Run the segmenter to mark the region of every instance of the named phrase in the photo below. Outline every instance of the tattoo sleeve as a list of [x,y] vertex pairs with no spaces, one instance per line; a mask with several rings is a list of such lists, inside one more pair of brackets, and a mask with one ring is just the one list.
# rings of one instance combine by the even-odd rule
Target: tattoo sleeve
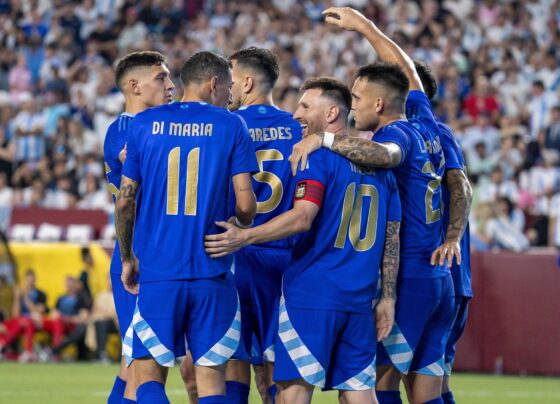
[[116,228],[122,260],[130,260],[132,257],[132,243],[135,220],[136,206],[136,196],[139,183],[124,176],[122,176],[121,185],[117,199],[115,212]]
[[400,162],[401,156],[400,149],[396,146],[398,151],[386,145],[365,139],[346,136],[335,135],[331,150],[353,162],[361,166],[368,167],[391,168],[397,166]]
[[450,217],[449,224],[446,231],[446,240],[460,240],[467,226],[470,211],[472,196],[472,190],[464,171],[457,169],[446,171],[446,184],[450,193]]
[[396,288],[399,265],[400,243],[400,238],[399,234],[400,230],[400,222],[390,221],[387,224],[385,239],[384,253],[382,263],[382,297],[396,299]]

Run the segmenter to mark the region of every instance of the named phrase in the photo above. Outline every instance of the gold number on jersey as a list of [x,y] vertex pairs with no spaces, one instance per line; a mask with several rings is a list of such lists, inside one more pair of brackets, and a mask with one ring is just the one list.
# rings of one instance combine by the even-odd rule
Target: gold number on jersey
[[427,189],[425,195],[425,204],[426,220],[426,224],[430,224],[439,221],[441,216],[441,212],[439,208],[434,210],[433,207],[433,198],[435,193],[437,192],[441,185],[441,177],[436,174],[433,164],[429,161],[427,161],[422,168],[422,172],[426,174],[430,174],[434,179],[428,182]]
[[[175,147],[170,152],[168,156],[167,191],[167,202],[166,215],[177,215],[179,210],[179,178],[180,156],[180,147]],[[187,169],[186,192],[184,214],[190,216],[195,216],[197,211],[197,195],[199,167],[200,148],[194,148],[189,153],[187,157]]]
[[[352,245],[355,250],[360,252],[369,250],[375,242],[376,238],[378,215],[378,191],[375,186],[368,184],[361,184],[358,188],[356,199],[354,196],[356,184],[352,182],[346,189],[343,205],[341,221],[338,231],[335,243],[335,248],[343,248],[348,236]],[[364,197],[369,197],[370,201],[368,213],[366,229],[364,238],[360,239],[361,229],[363,203]]]
[[253,175],[253,178],[258,182],[268,184],[271,188],[271,195],[266,201],[257,201],[257,213],[267,213],[273,211],[280,204],[283,194],[283,187],[280,178],[270,171],[265,171],[263,167],[265,161],[280,161],[284,159],[283,155],[279,150],[273,149],[266,150],[260,150],[256,152],[256,156],[258,163],[260,172]]
[[[110,182],[108,182],[108,189],[115,199],[118,197],[119,190],[116,186],[116,185]],[[112,171],[111,170],[108,164],[105,161],[104,165],[105,167],[105,171],[106,175],[110,173]]]

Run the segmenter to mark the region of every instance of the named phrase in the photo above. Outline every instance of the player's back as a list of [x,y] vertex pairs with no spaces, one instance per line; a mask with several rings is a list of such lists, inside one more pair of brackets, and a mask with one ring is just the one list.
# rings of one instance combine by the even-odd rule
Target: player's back
[[284,292],[290,304],[304,308],[316,308],[345,311],[370,312],[376,289],[384,246],[386,221],[400,221],[400,206],[396,182],[391,172],[387,170],[366,171],[340,156],[326,149],[321,149],[310,155],[308,168],[297,175],[295,202],[299,199],[316,198],[319,189],[324,188],[323,203],[309,231],[301,235],[295,243],[291,263],[284,276]]
[[138,210],[134,238],[134,250],[139,259],[141,268],[141,281],[206,278],[218,276],[229,271],[232,258],[210,259],[204,250],[204,235],[221,232],[214,222],[227,219],[227,195],[230,178],[240,173],[256,171],[256,164],[245,124],[240,118],[224,109],[198,102],[179,102],[148,110],[136,116],[129,131],[128,153],[123,172],[129,178],[141,182],[143,198],[142,207]]
[[[128,128],[134,116],[128,113],[122,113],[117,118],[108,128],[106,136],[104,140],[104,151],[105,171],[109,189],[115,202],[120,188],[120,184],[123,165],[119,158],[120,153],[126,145]],[[113,273],[120,273],[122,270],[118,240],[115,244],[115,250],[111,262],[110,271]]]
[[[236,113],[244,119],[248,128],[259,166],[259,172],[253,175],[253,187],[257,201],[257,214],[254,225],[260,225],[289,210],[292,204],[295,180],[292,174],[288,158],[292,151],[293,146],[301,139],[301,125],[293,119],[292,114],[269,105],[254,105],[241,107]],[[259,246],[285,249],[289,248],[287,238],[267,243],[260,244]]]
[[[470,248],[470,232],[468,223],[460,243],[461,251],[461,263],[460,265],[454,260],[451,272],[453,278],[455,291],[457,295],[471,297],[473,297],[471,277]],[[440,138],[446,161],[445,165],[447,170],[452,169],[460,169],[466,172],[466,165],[462,151],[449,127],[441,122],[438,122],[438,126]],[[449,224],[450,216],[450,191],[445,183],[442,189],[443,214],[442,219],[442,227],[444,234]]]
[[[425,95],[421,92],[415,100],[413,94],[418,92],[411,92],[407,101],[407,115],[409,121],[402,120],[396,121],[380,129],[373,138],[377,142],[393,142],[399,144],[403,153],[401,164],[393,169],[399,188],[403,212],[403,219],[401,227],[401,257],[399,276],[403,277],[422,278],[440,277],[448,273],[448,269],[442,266],[431,266],[430,261],[431,253],[443,242],[443,234],[441,226],[441,192],[440,185],[443,174],[445,162],[434,119],[429,109],[430,116],[426,116],[427,111],[410,102],[411,97],[416,101],[423,103]],[[415,111],[409,115],[410,106],[416,107]]]

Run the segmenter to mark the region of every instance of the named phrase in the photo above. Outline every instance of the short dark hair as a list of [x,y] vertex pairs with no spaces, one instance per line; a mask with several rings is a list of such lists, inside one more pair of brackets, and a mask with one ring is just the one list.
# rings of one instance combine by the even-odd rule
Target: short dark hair
[[430,67],[424,62],[419,60],[415,60],[414,63],[416,71],[418,74],[422,83],[422,85],[427,96],[430,100],[434,98],[437,93],[438,88],[436,79]]
[[221,79],[227,77],[230,73],[231,64],[228,60],[221,56],[212,52],[204,51],[196,53],[186,60],[181,69],[180,76],[184,86],[194,83],[198,84],[210,80],[213,76],[217,76]]
[[304,82],[300,89],[301,92],[312,89],[318,89],[322,90],[322,95],[330,98],[334,101],[344,110],[347,115],[350,112],[352,99],[350,90],[348,88],[343,82],[337,79],[328,77],[322,77],[318,78],[310,78]]
[[246,68],[250,68],[259,73],[264,77],[266,86],[271,90],[274,86],[279,76],[279,72],[278,57],[271,51],[265,48],[249,47],[250,48],[241,49],[230,56],[230,61],[235,60],[239,64]]
[[409,90],[409,80],[402,68],[396,64],[380,62],[366,65],[359,68],[356,74],[356,79],[365,78],[368,82],[379,84],[395,92],[396,94],[396,100],[400,103],[404,104]]
[[125,56],[117,62],[115,70],[115,81],[118,87],[122,90],[122,84],[121,82],[124,76],[129,72],[134,69],[142,67],[150,67],[156,65],[162,65],[166,63],[165,57],[161,53],[153,51],[140,51],[138,52],[133,52]]

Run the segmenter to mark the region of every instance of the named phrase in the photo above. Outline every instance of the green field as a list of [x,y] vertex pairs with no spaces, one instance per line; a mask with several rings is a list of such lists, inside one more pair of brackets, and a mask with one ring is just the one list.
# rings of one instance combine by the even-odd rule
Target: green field
[[[77,403],[83,404],[104,403],[117,370],[116,366],[108,366],[89,364],[24,364],[0,363],[0,403],[21,404],[50,403],[63,404]],[[455,374],[454,379],[454,392],[458,403],[471,404],[534,403],[542,404],[560,403],[560,378],[521,377],[462,374]],[[187,403],[186,395],[176,368],[171,371],[167,391],[172,403]],[[336,403],[336,392],[326,393],[317,392],[312,403]],[[250,403],[260,403],[253,388]]]

